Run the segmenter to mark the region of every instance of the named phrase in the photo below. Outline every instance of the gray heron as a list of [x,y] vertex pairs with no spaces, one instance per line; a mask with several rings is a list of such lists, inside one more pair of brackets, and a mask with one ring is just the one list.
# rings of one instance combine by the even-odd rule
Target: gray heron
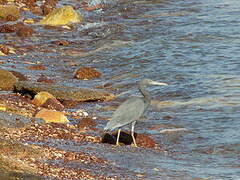
[[149,92],[146,91],[145,88],[150,85],[160,85],[165,86],[169,84],[154,81],[150,79],[142,79],[139,83],[139,89],[143,96],[144,97],[132,97],[128,99],[119,106],[113,114],[112,118],[111,118],[104,129],[105,131],[109,130],[111,131],[118,128],[118,131],[116,145],[119,145],[119,140],[121,129],[124,126],[131,123],[132,127],[131,128],[131,134],[133,141],[135,147],[137,147],[136,141],[134,135],[134,127],[137,120],[139,120],[140,116],[145,112],[148,107],[150,103],[151,99]]

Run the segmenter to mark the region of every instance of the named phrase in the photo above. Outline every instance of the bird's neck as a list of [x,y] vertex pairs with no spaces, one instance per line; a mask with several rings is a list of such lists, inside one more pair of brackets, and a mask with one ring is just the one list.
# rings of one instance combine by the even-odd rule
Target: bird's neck
[[151,99],[150,97],[150,93],[149,92],[145,90],[146,86],[140,86],[139,89],[143,96],[144,96],[144,100],[146,104],[146,108],[150,103]]

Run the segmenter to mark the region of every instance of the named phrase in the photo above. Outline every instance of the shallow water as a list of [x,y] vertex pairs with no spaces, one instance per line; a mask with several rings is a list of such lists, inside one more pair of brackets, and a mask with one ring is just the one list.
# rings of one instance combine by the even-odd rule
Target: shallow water
[[[149,134],[161,146],[165,148],[168,153],[159,153],[149,150],[133,150],[129,147],[119,147],[115,149],[111,146],[103,144],[96,145],[91,151],[99,154],[123,169],[123,173],[144,173],[146,179],[191,179],[195,178],[212,179],[240,179],[239,163],[240,159],[240,136],[239,132],[240,124],[239,118],[240,114],[239,106],[240,98],[240,61],[239,31],[240,27],[239,10],[240,1],[236,0],[158,0],[142,1],[130,1],[108,2],[106,8],[93,12],[84,12],[85,23],[76,26],[74,31],[60,31],[45,29],[38,27],[38,35],[29,39],[19,40],[29,45],[38,45],[38,49],[33,49],[24,55],[9,58],[8,63],[1,65],[11,70],[11,65],[17,65],[18,69],[26,74],[30,74],[33,80],[41,73],[54,77],[59,84],[63,83],[72,86],[94,87],[108,83],[112,84],[112,92],[123,95],[111,102],[87,103],[83,104],[78,108],[84,108],[100,117],[110,118],[113,111],[101,111],[102,107],[118,104],[131,95],[140,95],[136,87],[136,82],[145,77],[164,82],[169,83],[169,87],[152,87],[148,88],[154,99],[152,108],[147,111],[144,118],[148,121],[141,122],[136,125],[136,132]],[[80,65],[93,67],[103,73],[103,78],[89,81],[81,81],[72,79],[73,72]],[[47,67],[47,71],[37,72],[26,70],[22,59],[29,62],[41,62]],[[65,39],[73,42],[71,46],[49,49],[49,42],[58,39]],[[166,134],[159,133],[166,128],[187,128],[186,132]],[[8,34],[4,41],[8,42],[14,39]],[[164,126],[154,130],[149,129],[159,124]],[[105,121],[97,125],[100,129],[104,127]],[[160,101],[169,101],[164,106]],[[87,144],[80,149],[88,148]],[[49,52],[39,51],[40,48]],[[67,147],[74,149],[74,145]],[[163,118],[168,116],[172,118]]]

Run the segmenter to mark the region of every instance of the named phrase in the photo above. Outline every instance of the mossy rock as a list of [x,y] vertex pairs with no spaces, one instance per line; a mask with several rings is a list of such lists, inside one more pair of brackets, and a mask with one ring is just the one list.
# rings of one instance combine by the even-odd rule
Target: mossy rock
[[52,11],[39,22],[39,24],[43,25],[56,26],[60,26],[67,25],[73,23],[78,23],[82,21],[82,16],[75,11],[74,10],[71,6],[63,6],[63,7],[55,9]]

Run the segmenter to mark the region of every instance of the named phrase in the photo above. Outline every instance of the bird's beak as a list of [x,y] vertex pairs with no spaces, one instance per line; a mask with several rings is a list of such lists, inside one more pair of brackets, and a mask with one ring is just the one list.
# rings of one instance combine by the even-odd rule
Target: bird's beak
[[155,81],[152,81],[151,84],[154,85],[158,85],[167,86],[168,84],[167,83],[163,83]]

